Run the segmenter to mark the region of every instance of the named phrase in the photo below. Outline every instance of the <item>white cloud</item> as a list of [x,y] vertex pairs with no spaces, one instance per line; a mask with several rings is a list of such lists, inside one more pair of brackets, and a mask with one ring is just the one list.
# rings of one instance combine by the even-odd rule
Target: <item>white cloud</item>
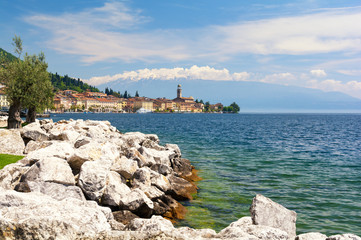
[[316,70],[311,70],[310,72],[313,76],[320,77],[326,77],[327,75],[325,71],[321,69],[314,69]]
[[189,68],[173,68],[145,69],[141,69],[134,71],[126,71],[120,74],[116,74],[112,76],[108,75],[99,77],[93,77],[88,80],[84,80],[88,83],[92,85],[98,85],[117,80],[130,81],[134,81],[154,79],[159,80],[174,80],[178,79],[199,80],[228,81],[232,80],[235,81],[245,81],[249,78],[250,74],[246,72],[242,72],[230,74],[229,69],[217,69],[207,66],[199,67],[195,65]]
[[291,85],[295,85],[295,82],[297,79],[293,74],[289,73],[276,73],[278,74],[273,74],[267,75],[259,81],[261,82],[268,83],[284,85],[286,86]]
[[341,92],[357,98],[361,99],[361,82],[355,81],[351,81],[344,83],[343,82],[331,79],[330,79],[322,81],[312,80],[311,80],[307,82],[307,87],[322,90],[328,92]]
[[[202,80],[225,81],[246,81],[267,83],[288,86],[294,86],[317,89],[328,92],[332,91],[341,92],[357,98],[361,99],[361,82],[353,81],[343,82],[331,79],[328,79],[321,81],[312,78],[313,75],[303,73],[296,75],[288,72],[284,73],[278,73],[263,75],[258,73],[240,72],[231,73],[227,68],[217,69],[207,66],[200,67],[195,65],[189,68],[173,68],[141,69],[134,71],[126,71],[119,74],[94,77],[84,81],[92,85],[99,85],[114,81],[129,81],[152,80],[177,80],[181,79],[192,80]],[[314,74],[324,76],[323,70],[315,70]]]
[[303,55],[308,54],[338,52],[347,52],[356,53],[361,51],[361,24],[354,24],[361,21],[361,8],[326,9],[319,13],[314,13],[300,16],[284,17],[254,21],[245,21],[222,26],[208,26],[196,29],[168,29],[142,30],[142,23],[151,20],[147,17],[143,16],[140,10],[128,8],[124,3],[109,2],[98,8],[90,9],[75,13],[66,13],[55,16],[40,14],[25,18],[27,22],[50,32],[52,36],[48,41],[50,47],[62,53],[72,54],[81,56],[82,61],[86,63],[92,63],[100,61],[125,61],[129,62],[136,61],[174,61],[199,59],[217,61],[224,61],[240,54],[246,53],[261,54],[265,55],[276,54]]
[[339,73],[351,76],[361,76],[361,70],[340,70],[336,71],[339,72]]

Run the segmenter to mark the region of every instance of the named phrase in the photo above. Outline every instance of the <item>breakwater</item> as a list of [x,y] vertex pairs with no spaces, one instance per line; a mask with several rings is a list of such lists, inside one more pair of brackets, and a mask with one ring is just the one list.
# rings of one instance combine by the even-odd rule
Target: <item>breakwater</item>
[[[192,172],[188,162],[180,158],[180,149],[174,145],[159,146],[157,136],[138,133],[121,134],[107,122],[85,121],[61,121],[55,124],[50,121],[45,120],[29,125],[16,135],[15,131],[8,131],[8,138],[14,138],[10,148],[13,152],[22,151],[27,154],[26,158],[19,163],[6,167],[1,173],[2,187],[10,191],[4,191],[3,199],[18,199],[13,202],[2,202],[2,209],[4,218],[2,231],[6,234],[21,234],[28,232],[27,226],[17,225],[24,220],[16,221],[17,214],[13,215],[15,208],[21,206],[28,209],[27,203],[37,205],[36,212],[42,213],[42,206],[47,204],[63,206],[64,201],[94,209],[99,208],[105,214],[107,223],[102,223],[104,229],[92,230],[98,233],[104,231],[119,231],[130,230],[139,232],[145,224],[161,225],[162,218],[151,218],[151,220],[137,220],[139,216],[148,217],[163,209],[154,207],[159,199],[164,203],[161,192],[172,197],[178,196],[187,199],[189,194],[194,188],[191,183],[174,178],[174,173],[183,174],[191,176]],[[206,229],[203,233],[195,231],[203,238],[221,238],[228,239],[233,238],[242,232],[247,236],[254,236],[258,239],[279,239],[294,238],[296,232],[295,219],[295,213],[287,210],[285,215],[277,203],[274,211],[267,217],[268,208],[258,208],[258,202],[270,202],[267,198],[257,197],[251,207],[251,220],[240,220],[218,234]],[[114,210],[123,210],[138,216],[125,225],[113,220],[116,215]],[[59,203],[44,203],[36,198],[36,194],[44,194],[56,199]],[[167,191],[167,179],[170,184],[188,184],[189,188],[172,186]],[[280,221],[289,227],[274,225],[273,222],[280,222],[279,217],[284,220]],[[260,219],[273,219],[270,224]],[[151,232],[151,229],[144,228],[144,232]],[[30,195],[15,192],[31,192]],[[29,215],[22,214],[26,217],[35,213],[30,211]],[[136,164],[130,164],[129,160],[134,160]],[[46,216],[34,214],[40,218]],[[64,221],[61,216],[57,221]],[[16,228],[9,228],[11,223]],[[166,209],[167,204],[160,206]],[[27,200],[27,196],[35,201]],[[122,212],[119,218],[126,214]],[[15,145],[16,137],[19,142]],[[13,231],[20,228],[22,231]],[[46,201],[52,201],[44,197]],[[96,206],[107,206],[108,208]],[[49,224],[54,224],[53,220]],[[109,214],[112,209],[113,213]]]

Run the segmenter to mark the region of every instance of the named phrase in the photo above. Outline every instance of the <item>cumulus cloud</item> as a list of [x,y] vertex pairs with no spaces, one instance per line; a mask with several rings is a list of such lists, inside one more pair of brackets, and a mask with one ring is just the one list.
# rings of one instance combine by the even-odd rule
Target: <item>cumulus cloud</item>
[[320,77],[326,77],[327,75],[325,71],[321,69],[314,69],[316,70],[311,70],[310,72],[313,76]]
[[314,70],[314,72],[310,74],[302,73],[297,75],[289,72],[281,73],[276,73],[263,75],[259,73],[241,72],[237,72],[231,73],[227,68],[217,69],[207,66],[197,66],[195,65],[189,68],[169,68],[141,69],[134,71],[127,71],[118,74],[94,77],[83,81],[95,86],[114,81],[129,81],[152,80],[200,80],[223,81],[243,81],[258,82],[288,86],[294,86],[317,89],[328,92],[333,91],[341,92],[357,98],[361,98],[361,82],[353,81],[344,82],[331,79],[327,79],[322,81],[313,78],[316,74],[316,77],[325,75],[323,70]]
[[300,55],[319,53],[342,52],[349,52],[356,53],[361,51],[361,24],[353,24],[361,21],[361,8],[325,9],[321,12],[289,17],[280,17],[255,21],[245,21],[224,25],[212,25],[196,29],[161,29],[143,30],[142,23],[152,20],[144,15],[141,10],[128,8],[125,3],[109,2],[101,7],[74,13],[66,13],[55,16],[51,15],[40,14],[29,16],[25,20],[29,23],[47,31],[52,35],[48,42],[50,47],[62,53],[72,54],[81,56],[82,61],[86,63],[94,63],[100,61],[161,61],[168,60],[172,61],[202,59],[217,61],[224,61],[243,53],[264,54],[262,55],[277,54]]
[[98,85],[109,82],[118,80],[129,81],[152,80],[150,79],[163,80],[175,80],[180,79],[195,80],[202,80],[225,81],[245,81],[249,78],[250,74],[246,72],[240,72],[231,74],[228,69],[216,69],[208,66],[204,66],[200,67],[195,65],[189,68],[177,68],[141,69],[134,71],[126,71],[122,73],[110,76],[110,75],[98,77],[93,77],[85,81],[93,85]]
[[321,81],[315,80],[311,80],[307,82],[307,87],[322,90],[328,92],[341,92],[357,98],[361,99],[361,82],[355,81],[349,81],[345,83],[343,82],[332,79],[326,79],[328,80]]

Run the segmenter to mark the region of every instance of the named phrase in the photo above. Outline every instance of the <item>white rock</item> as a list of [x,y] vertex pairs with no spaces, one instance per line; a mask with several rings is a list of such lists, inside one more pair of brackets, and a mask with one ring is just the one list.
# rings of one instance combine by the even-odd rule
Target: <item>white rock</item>
[[26,173],[22,176],[22,181],[27,182],[31,181],[42,182],[51,182],[63,184],[68,185],[75,185],[75,181],[74,176],[70,167],[64,159],[54,157],[50,157],[37,162],[30,167]]
[[49,139],[49,135],[41,128],[39,122],[36,121],[27,125],[21,129],[21,133],[22,137],[36,141],[46,141]]
[[9,154],[22,155],[24,151],[25,147],[24,141],[21,137],[19,130],[14,130],[0,129],[0,153]]
[[7,236],[5,239],[74,239],[82,237],[92,237],[100,233],[106,233],[111,231],[111,227],[105,215],[99,208],[89,207],[82,201],[73,198],[69,198],[62,201],[58,201],[48,196],[38,193],[21,193],[9,190],[0,192],[0,237]]
[[174,230],[174,227],[172,223],[168,220],[167,220],[160,216],[155,216],[155,215],[150,218],[151,219],[137,218],[133,219],[128,225],[127,228],[130,230],[135,230],[140,232],[155,233],[164,232],[168,233]]
[[170,150],[177,154],[178,157],[181,157],[181,151],[178,145],[176,144],[166,144],[165,146],[166,150]]
[[142,147],[138,149],[141,154],[146,158],[151,165],[156,164],[163,164],[169,166],[171,166],[170,157],[173,156],[174,156],[174,152],[169,150],[163,151],[159,151],[154,149],[143,147]]
[[146,212],[154,208],[154,205],[152,201],[146,196],[144,192],[143,192],[139,189],[133,189],[126,197],[122,199],[123,203],[123,205],[127,207],[130,211],[136,211],[140,209],[138,208],[144,208]]
[[51,130],[50,133],[50,139],[53,140],[68,141],[71,143],[75,143],[75,142],[80,136],[80,134],[74,130],[66,130],[62,131],[58,130]]
[[26,157],[26,159],[30,160],[37,161],[51,157],[56,157],[64,159],[66,159],[74,153],[74,149],[72,145],[70,143],[61,141],[52,141],[52,144],[44,148],[41,148],[37,150],[30,152]]
[[264,195],[257,194],[252,203],[250,210],[251,215],[253,223],[257,225],[261,225],[268,226],[275,228],[280,229],[288,233],[290,239],[294,239],[296,236],[296,220],[297,216],[296,212],[287,209],[281,205],[272,201],[272,200],[263,196]]
[[107,184],[105,188],[104,193],[102,197],[102,204],[108,205],[111,206],[118,206],[122,204],[123,204],[122,199],[124,199],[128,193],[129,194],[131,192],[130,188],[125,184],[125,179],[122,179],[122,178],[117,172],[111,171],[108,174]]
[[43,194],[47,195],[59,201],[60,201],[67,198],[74,198],[82,201],[86,201],[82,191],[79,187],[75,186],[68,186],[61,184],[50,182],[28,182],[28,185],[31,192],[39,192]]
[[102,196],[106,186],[108,173],[109,173],[110,167],[105,165],[99,161],[87,161],[82,165],[80,170],[78,182],[78,186],[82,189],[85,195],[90,199],[99,202]]
[[296,237],[295,240],[326,240],[327,236],[321,233],[317,232],[311,232],[309,233],[301,234]]
[[40,149],[45,148],[51,145],[53,143],[50,141],[40,141],[42,142],[32,140],[28,142],[25,148],[24,153],[27,154],[36,150]]
[[18,183],[21,177],[21,176],[30,168],[20,163],[13,163],[15,164],[10,164],[5,166],[4,168],[0,170],[0,186],[4,189],[14,189],[14,188]]
[[330,236],[325,240],[361,240],[361,238],[359,236],[352,234],[342,234],[338,235],[334,235]]
[[222,239],[249,239],[270,240],[268,239],[277,240],[284,240],[288,239],[288,235],[285,231],[267,226],[259,225],[253,225],[250,217],[243,217],[237,221],[232,223],[226,228],[219,232],[220,233],[216,236]]
[[130,179],[138,168],[138,165],[136,161],[129,159],[124,156],[123,156],[120,158],[115,160],[111,168],[112,171],[116,171],[117,172],[127,179]]

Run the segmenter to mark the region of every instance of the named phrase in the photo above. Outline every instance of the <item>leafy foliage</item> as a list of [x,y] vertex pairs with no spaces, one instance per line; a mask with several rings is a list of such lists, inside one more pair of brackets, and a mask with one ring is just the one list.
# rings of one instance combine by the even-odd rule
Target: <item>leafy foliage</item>
[[100,92],[99,89],[93,86],[87,84],[82,81],[78,78],[79,79],[72,78],[67,75],[63,76],[61,76],[56,73],[55,74],[51,73],[50,72],[51,81],[52,85],[53,85],[55,90],[74,90],[78,92],[83,92],[87,90],[89,90],[92,92]]

